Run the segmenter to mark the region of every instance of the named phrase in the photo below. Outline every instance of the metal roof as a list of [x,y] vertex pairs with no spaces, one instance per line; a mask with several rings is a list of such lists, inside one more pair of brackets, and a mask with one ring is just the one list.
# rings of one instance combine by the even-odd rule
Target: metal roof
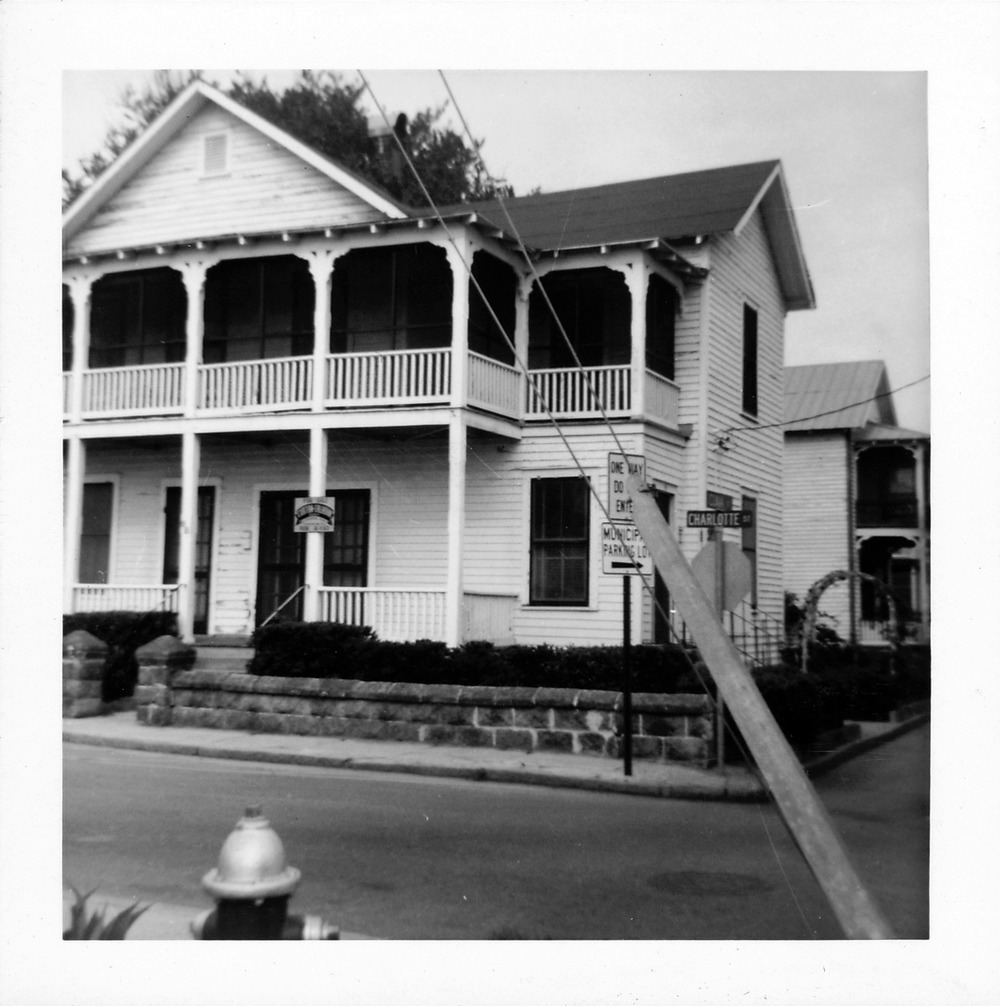
[[872,360],[785,367],[785,383],[784,430],[791,431],[858,429],[877,423],[895,427],[896,418],[884,361]]
[[898,441],[929,440],[930,434],[899,427],[893,425],[873,424],[854,434],[854,440],[866,442],[887,441]]

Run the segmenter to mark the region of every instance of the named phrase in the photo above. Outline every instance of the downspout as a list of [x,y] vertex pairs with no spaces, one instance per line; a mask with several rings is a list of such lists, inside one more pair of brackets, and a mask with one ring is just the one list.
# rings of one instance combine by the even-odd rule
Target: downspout
[[[847,489],[848,571],[853,574],[858,572],[856,533],[856,471],[857,457],[853,442],[853,431],[849,430],[846,437],[847,459]],[[848,581],[849,591],[849,641],[852,646],[857,645],[857,577],[851,576]]]

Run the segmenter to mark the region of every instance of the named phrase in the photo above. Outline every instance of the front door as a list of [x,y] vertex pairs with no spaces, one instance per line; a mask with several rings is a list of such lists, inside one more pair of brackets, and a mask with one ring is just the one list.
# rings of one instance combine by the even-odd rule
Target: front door
[[[280,619],[301,620],[303,596],[300,589],[305,583],[305,545],[307,534],[294,531],[294,500],[310,495],[306,490],[262,491],[260,502],[257,578],[256,624],[259,625],[281,607]],[[369,500],[369,490],[344,490],[327,493],[335,499],[335,530],[324,534],[324,586],[363,587],[367,584]]]
[[[208,630],[208,614],[215,499],[215,487],[202,485],[198,488],[197,505],[197,523],[195,549],[194,619],[193,630],[195,634],[206,634]],[[166,489],[163,584],[174,584],[178,582],[179,568],[179,542],[181,487],[171,486]]]

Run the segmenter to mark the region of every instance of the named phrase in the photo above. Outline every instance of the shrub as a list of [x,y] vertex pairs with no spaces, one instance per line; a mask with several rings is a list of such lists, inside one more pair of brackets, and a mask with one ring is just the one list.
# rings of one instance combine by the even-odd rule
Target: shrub
[[140,907],[138,903],[127,907],[107,922],[103,919],[106,908],[89,914],[87,910],[87,901],[94,891],[81,895],[76,888],[72,888],[74,896],[74,902],[70,909],[71,915],[69,928],[64,931],[63,940],[124,940],[128,931],[134,923],[150,906]]
[[294,677],[353,677],[353,669],[358,665],[359,653],[378,639],[370,627],[323,622],[306,623],[278,621],[254,630],[251,643],[256,651],[248,666],[249,674]]
[[106,644],[108,648],[102,684],[102,698],[106,703],[133,696],[138,672],[135,650],[162,635],[177,635],[176,614],[165,611],[133,612],[129,611],[105,612],[77,613],[63,616],[63,636],[77,630],[85,630]]
[[[284,623],[268,625],[254,633],[255,654],[247,669],[252,674],[291,677],[339,678],[433,684],[585,688],[620,691],[623,686],[622,647],[553,647],[548,645],[496,647],[488,642],[471,642],[453,649],[431,639],[405,643],[380,641],[369,628],[327,623]],[[632,648],[631,678],[633,691],[668,693],[703,689],[692,669],[690,656],[679,647],[638,646]]]

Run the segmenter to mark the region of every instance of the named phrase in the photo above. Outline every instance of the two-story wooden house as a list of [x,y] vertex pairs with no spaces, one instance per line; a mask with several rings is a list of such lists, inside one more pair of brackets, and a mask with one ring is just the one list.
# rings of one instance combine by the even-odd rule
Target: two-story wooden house
[[[613,644],[622,638],[620,579],[601,573],[601,500],[607,497],[608,454],[619,450],[646,457],[646,478],[692,556],[706,533],[681,527],[685,510],[703,508],[707,491],[727,493],[758,514],[755,535],[742,535],[757,570],[751,601],[762,619],[782,617],[781,430],[769,427],[713,465],[714,435],[725,428],[781,423],[785,311],[812,307],[813,296],[780,163],[775,161],[434,211],[409,209],[204,84],[189,87],[64,215],[64,369],[67,610],[174,608],[184,637],[247,634],[272,614],[371,624],[382,638]],[[292,506],[298,497],[333,497],[336,509],[334,533],[295,533]],[[647,597],[635,607],[633,639],[666,639],[667,628]]]
[[[906,640],[928,643],[930,627],[930,523],[929,496],[930,436],[898,426],[885,364],[876,360],[786,367],[785,555],[786,589],[802,601],[810,587],[822,577],[839,570],[874,577],[892,592]],[[822,596],[820,606],[841,638],[865,644],[885,644],[888,612],[879,589],[871,581],[852,577],[831,585]]]

